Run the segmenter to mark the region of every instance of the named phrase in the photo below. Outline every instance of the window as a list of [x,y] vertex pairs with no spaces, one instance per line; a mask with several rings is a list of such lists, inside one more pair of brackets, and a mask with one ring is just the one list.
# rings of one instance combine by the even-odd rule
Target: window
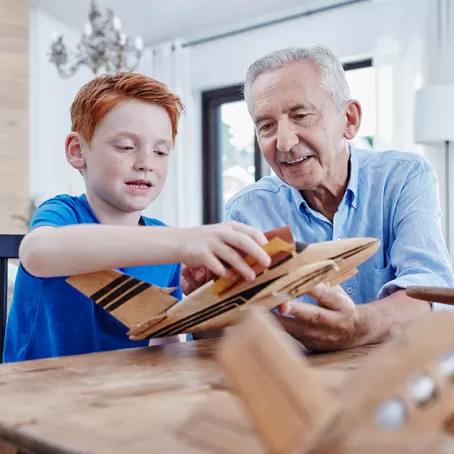
[[[205,224],[220,222],[224,219],[224,208],[227,201],[240,190],[265,175],[274,174],[261,156],[255,136],[254,125],[248,113],[241,90],[241,85],[203,92],[202,96],[202,129],[203,195],[203,220]],[[353,98],[358,100],[362,106],[362,123],[358,134],[352,142],[359,147],[372,149],[375,132],[375,73],[371,59],[344,64],[346,74]]]
[[255,137],[254,126],[249,114],[241,92],[241,86],[234,86],[218,90],[204,92],[202,96],[203,134],[203,220],[205,224],[223,221],[225,203],[242,188],[261,178],[262,174],[262,159]]
[[346,72],[346,76],[351,92],[352,98],[357,99],[360,103],[362,107],[362,120],[359,132],[352,142],[359,147],[369,149],[373,149],[375,130],[376,132],[376,113],[375,90],[375,70],[372,64],[372,60],[368,59],[352,63],[348,63],[344,65]]

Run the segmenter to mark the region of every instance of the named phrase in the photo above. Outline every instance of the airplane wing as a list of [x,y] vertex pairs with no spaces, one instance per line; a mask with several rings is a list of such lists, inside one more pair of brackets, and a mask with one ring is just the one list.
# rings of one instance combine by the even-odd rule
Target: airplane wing
[[409,286],[405,291],[407,296],[409,297],[426,301],[435,302],[454,305],[454,288],[441,287],[421,286]]
[[[186,440],[190,439],[207,453],[223,452],[215,446],[206,430],[208,420],[216,433],[223,432],[223,437],[217,441],[225,447],[234,447],[233,452],[249,452],[249,444],[253,442],[257,450],[257,437],[262,443],[260,452],[268,452],[286,454],[297,452],[295,448],[309,445],[318,432],[333,415],[336,409],[333,396],[318,382],[318,374],[307,364],[296,343],[267,312],[260,308],[253,307],[245,314],[243,322],[233,328],[226,337],[221,340],[218,356],[231,388],[229,393],[225,393],[221,402],[210,398],[181,427],[179,432]],[[232,407],[237,407],[239,400],[244,404],[245,413],[241,414],[236,410],[235,424],[226,423],[233,414]],[[244,439],[237,435],[243,433]]]
[[221,342],[218,354],[218,358],[232,388],[241,398],[262,439],[270,452],[289,454],[295,452],[295,447],[309,446],[320,430],[332,417],[336,411],[335,398],[319,382],[318,375],[305,359],[295,341],[280,326],[272,316],[258,307],[252,307],[245,317],[244,322],[236,326]]
[[68,277],[67,282],[108,312],[126,326],[132,328],[146,320],[156,316],[169,308],[178,301],[171,293],[176,289],[158,287],[114,270],[103,271]]

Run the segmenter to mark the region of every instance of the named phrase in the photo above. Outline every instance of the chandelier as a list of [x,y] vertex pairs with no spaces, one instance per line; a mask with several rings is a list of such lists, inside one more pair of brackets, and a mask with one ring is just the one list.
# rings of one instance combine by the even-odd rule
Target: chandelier
[[133,46],[129,39],[121,29],[121,22],[111,9],[107,9],[107,14],[104,18],[92,0],[89,15],[89,19],[85,26],[80,42],[76,45],[76,51],[68,51],[61,34],[54,34],[49,54],[49,59],[56,67],[60,75],[65,78],[72,77],[81,66],[88,66],[95,76],[101,71],[113,73],[124,70],[129,71],[136,69],[141,60],[143,51],[143,41],[141,37],[137,36]]

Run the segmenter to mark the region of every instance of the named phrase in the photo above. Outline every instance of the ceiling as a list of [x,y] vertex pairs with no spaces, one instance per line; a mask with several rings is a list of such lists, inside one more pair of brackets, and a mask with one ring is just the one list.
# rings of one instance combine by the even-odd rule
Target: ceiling
[[[96,3],[103,13],[106,8],[112,8],[121,20],[125,32],[129,35],[142,37],[147,44],[156,43],[174,38],[184,38],[188,39],[201,38],[217,31],[224,31],[252,24],[286,15],[306,11],[310,6],[324,4],[333,3],[333,0],[328,1],[318,0],[164,0],[97,0]],[[88,16],[91,0],[34,0],[34,4],[63,22],[75,28],[82,30]]]

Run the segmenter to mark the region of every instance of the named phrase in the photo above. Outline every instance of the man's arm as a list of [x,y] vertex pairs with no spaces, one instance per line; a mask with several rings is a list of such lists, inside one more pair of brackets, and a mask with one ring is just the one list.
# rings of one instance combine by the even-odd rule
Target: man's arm
[[[394,241],[389,252],[391,264],[396,271],[396,278],[385,284],[380,290],[376,298],[381,299],[399,290],[414,285],[449,287],[454,287],[454,280],[451,267],[451,260],[443,238],[441,223],[442,212],[440,206],[438,191],[438,181],[436,173],[432,168],[427,168],[410,178],[402,189],[395,211],[393,222]],[[436,303],[432,305],[433,310],[451,310],[452,306]],[[409,304],[416,305],[416,299],[408,298]]]
[[411,298],[406,295],[404,290],[400,290],[381,300],[372,302],[368,304],[357,306],[358,315],[361,328],[359,332],[363,331],[363,344],[379,343],[387,340],[394,329],[403,327],[421,315],[431,311],[431,306],[428,302]]

